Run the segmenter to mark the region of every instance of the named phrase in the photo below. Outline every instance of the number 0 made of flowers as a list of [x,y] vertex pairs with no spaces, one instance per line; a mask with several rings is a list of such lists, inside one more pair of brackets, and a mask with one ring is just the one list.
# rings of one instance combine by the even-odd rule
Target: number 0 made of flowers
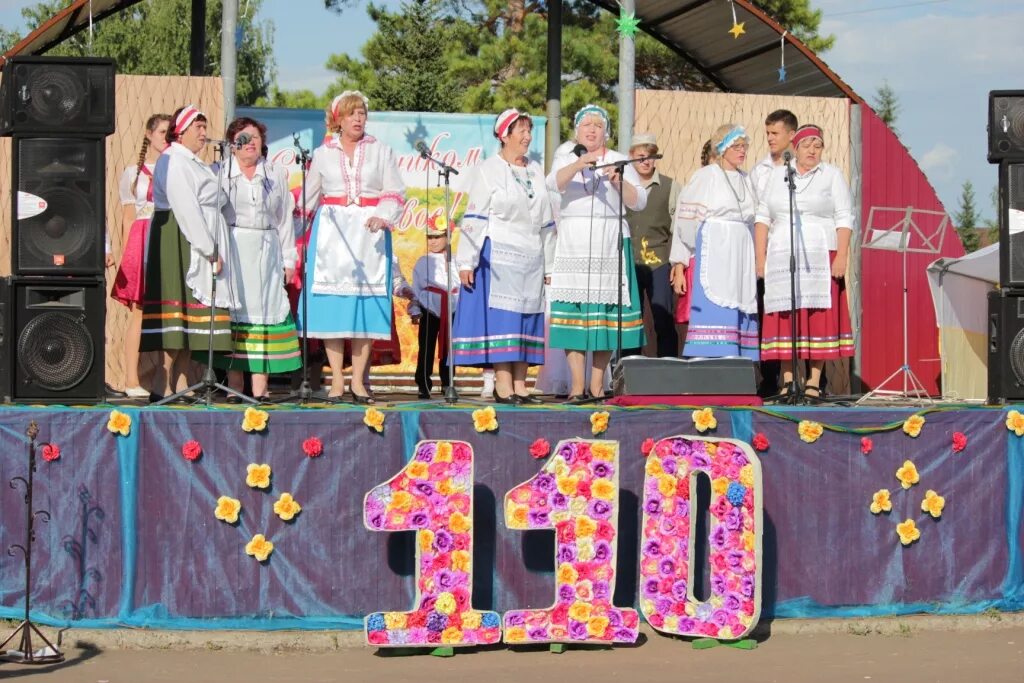
[[615,586],[616,541],[618,533],[618,443],[614,441],[578,439],[560,441],[552,456],[537,475],[507,493],[504,500],[506,526],[517,530],[554,529],[556,533],[556,598],[552,608],[514,610],[504,613],[505,643],[581,642],[634,643],[638,635],[638,614],[634,609],[614,607],[611,602]]
[[[749,445],[735,440],[682,436],[661,439],[648,456],[644,487],[640,567],[640,608],[648,622],[657,630],[676,635],[710,637],[723,640],[742,638],[756,626],[761,609],[762,491],[760,462]],[[696,476],[703,473],[711,479],[709,540],[711,595],[707,602],[698,601],[693,594],[694,573],[693,569],[695,516],[691,507],[696,496]]]
[[500,620],[496,612],[474,610],[471,605],[473,532],[473,449],[467,442],[427,440],[417,443],[413,459],[394,477],[370,490],[364,498],[364,519],[366,527],[373,531],[416,531],[416,596],[412,611],[377,612],[366,616],[365,623],[368,644],[380,647],[445,646],[467,646],[498,643],[501,639]]

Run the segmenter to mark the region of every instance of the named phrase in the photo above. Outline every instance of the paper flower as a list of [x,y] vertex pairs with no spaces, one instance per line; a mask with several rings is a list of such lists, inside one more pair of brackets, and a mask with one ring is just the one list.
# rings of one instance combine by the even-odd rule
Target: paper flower
[[603,433],[607,430],[609,421],[609,413],[606,411],[595,411],[590,416],[590,421],[593,435],[599,435]]
[[269,464],[261,464],[251,463],[247,465],[246,483],[249,487],[256,488],[265,489],[270,486],[272,473]]
[[910,437],[915,438],[919,435],[926,419],[920,415],[912,415],[903,422],[903,431]]
[[491,405],[487,407],[473,411],[472,418],[475,430],[480,433],[496,431],[498,428],[498,423],[496,417],[496,411]]
[[871,438],[865,436],[861,438],[860,443],[861,452],[865,455],[869,455],[873,449],[873,442]]
[[44,461],[51,462],[60,458],[60,449],[56,444],[48,443],[43,443],[41,450],[41,456]]
[[753,437],[752,444],[753,448],[758,451],[765,451],[769,449],[770,443],[765,434],[759,432]]
[[904,546],[908,546],[919,539],[921,534],[913,519],[908,518],[904,522],[897,524],[896,529],[900,541]]
[[813,443],[819,439],[822,435],[824,430],[822,425],[818,422],[807,420],[802,420],[798,426],[798,433],[801,440],[807,443]]
[[266,561],[274,549],[274,544],[265,538],[263,534],[255,534],[252,538],[249,543],[246,544],[245,549],[246,554],[254,557],[260,562]]
[[248,432],[261,432],[265,430],[269,419],[269,415],[267,411],[263,411],[249,406],[244,412],[242,427],[243,431]]
[[692,412],[692,419],[698,432],[703,433],[707,431],[716,429],[717,425],[717,421],[711,408],[706,407]]
[[110,432],[124,436],[128,436],[130,433],[132,421],[130,416],[117,410],[111,410],[107,424],[107,428]]
[[285,521],[291,521],[296,515],[300,513],[302,509],[298,502],[296,502],[290,493],[282,493],[277,501],[273,504],[273,511],[281,519]]
[[952,440],[952,449],[955,454],[961,452],[965,449],[968,440],[964,433],[959,431],[953,433]]
[[1005,423],[1008,430],[1013,431],[1017,437],[1024,436],[1024,416],[1018,410],[1009,410]]
[[909,460],[905,460],[904,464],[896,472],[896,477],[901,483],[903,489],[908,490],[914,485],[918,483],[920,479],[919,473],[914,463]]
[[215,517],[219,520],[223,521],[229,524],[234,524],[238,519],[241,508],[242,507],[240,501],[227,496],[220,496],[217,501],[217,505],[215,509]]
[[529,452],[533,458],[540,459],[545,457],[550,453],[551,447],[549,442],[542,438],[538,438],[533,442],[529,448]]
[[364,414],[363,423],[370,429],[375,431],[379,434],[383,432],[385,416],[383,412],[373,407],[368,407]]
[[644,457],[647,457],[654,450],[655,442],[653,438],[647,438],[642,442],[640,450]]
[[883,512],[889,513],[892,509],[891,494],[888,489],[880,489],[873,494],[872,501],[870,508],[871,513],[877,515]]
[[323,451],[323,445],[321,440],[317,437],[309,437],[303,441],[302,448],[305,455],[311,458],[317,457],[321,455]]
[[929,489],[926,493],[921,505],[922,511],[929,513],[933,518],[937,519],[941,517],[945,503],[945,499],[934,491]]
[[181,452],[184,458],[189,461],[194,461],[200,458],[202,451],[201,444],[196,440],[189,440],[182,445]]

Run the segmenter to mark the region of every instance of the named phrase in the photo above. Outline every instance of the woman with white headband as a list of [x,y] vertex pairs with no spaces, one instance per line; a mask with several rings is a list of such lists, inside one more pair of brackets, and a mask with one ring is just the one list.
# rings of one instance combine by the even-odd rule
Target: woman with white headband
[[[176,110],[167,133],[168,148],[157,161],[153,174],[154,213],[150,227],[144,291],[141,351],[164,350],[163,363],[154,380],[154,393],[165,396],[173,393],[178,378],[184,374],[193,352],[205,360],[210,332],[210,307],[213,303],[213,343],[215,352],[231,351],[230,309],[238,306],[229,271],[229,234],[221,209],[224,197],[215,173],[198,155],[207,141],[207,118],[194,106],[190,105]],[[213,277],[217,277],[216,300],[212,301]]]
[[595,170],[594,166],[625,160],[626,156],[606,147],[610,124],[607,112],[598,105],[586,105],[576,115],[574,121],[576,148],[563,146],[555,157],[547,181],[549,188],[561,195],[555,255],[551,284],[550,346],[565,349],[571,374],[570,401],[586,397],[585,359],[587,350],[594,353],[589,385],[591,395],[604,396],[604,377],[612,352],[617,346],[620,292],[619,273],[619,236],[625,239],[621,289],[622,347],[628,349],[644,346],[643,322],[628,226],[624,216],[620,217],[620,192],[626,208],[641,212],[646,206],[647,194],[635,169],[626,165],[624,175],[614,168]]
[[[847,269],[854,217],[850,189],[839,169],[821,161],[824,144],[823,131],[816,125],[799,127],[792,140],[795,156],[795,216],[796,242],[799,246],[796,262],[797,349],[799,359],[809,359],[810,372],[804,389],[810,397],[820,396],[820,379],[824,362],[855,355],[844,278]],[[788,387],[793,378],[792,353],[790,267],[790,219],[789,198],[784,165],[773,168],[766,182],[765,196],[759,197],[755,230],[757,275],[765,279],[764,313],[761,349],[762,359],[781,361],[783,387]]]
[[498,115],[493,131],[501,149],[473,170],[467,209],[462,219],[460,239],[455,259],[463,287],[453,326],[454,364],[495,368],[494,400],[499,403],[540,403],[526,391],[527,366],[544,363],[545,285],[549,280],[554,257],[554,220],[540,165],[526,157],[532,140],[532,121],[528,115],[511,108]]
[[727,124],[718,128],[710,140],[714,154],[709,157],[709,163],[696,171],[679,197],[676,210],[670,259],[672,270],[670,278],[675,292],[681,296],[687,294],[687,268],[694,268],[690,298],[689,324],[682,353],[686,357],[708,357],[741,356],[755,360],[759,359],[756,286],[752,229],[757,200],[752,182],[741,166],[745,164],[749,140],[744,129],[734,124]]
[[315,149],[307,178],[306,209],[316,209],[308,249],[308,265],[303,276],[308,312],[307,319],[299,318],[299,329],[305,328],[309,336],[323,340],[332,374],[331,398],[341,397],[344,392],[344,343],[347,338],[352,344],[351,396],[354,402],[368,405],[376,401],[364,383],[373,341],[392,339],[393,258],[390,230],[401,216],[404,205],[404,188],[392,149],[365,132],[369,102],[360,91],[346,91],[334,98],[326,112],[325,121],[328,134],[323,145]]

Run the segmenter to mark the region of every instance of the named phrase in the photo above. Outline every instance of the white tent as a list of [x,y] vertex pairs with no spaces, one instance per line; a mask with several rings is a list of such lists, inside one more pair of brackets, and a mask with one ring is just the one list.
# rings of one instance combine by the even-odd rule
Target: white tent
[[939,328],[939,345],[942,362],[941,371],[943,397],[956,400],[987,399],[987,356],[988,334],[987,293],[997,287],[999,276],[999,244],[994,244],[957,259],[939,259],[928,267],[927,273]]

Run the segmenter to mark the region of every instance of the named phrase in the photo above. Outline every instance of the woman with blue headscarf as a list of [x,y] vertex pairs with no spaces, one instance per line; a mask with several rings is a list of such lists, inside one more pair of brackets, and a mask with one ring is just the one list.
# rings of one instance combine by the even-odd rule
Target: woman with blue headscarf
[[[608,113],[597,105],[586,105],[574,117],[576,148],[564,144],[556,154],[547,180],[550,190],[561,195],[554,264],[551,281],[550,346],[565,349],[571,374],[570,401],[585,397],[585,363],[587,350],[594,353],[589,385],[591,395],[604,396],[604,374],[617,343],[621,304],[622,348],[635,348],[645,345],[642,314],[627,221],[620,213],[620,193],[624,207],[639,212],[646,207],[647,194],[634,167],[594,169],[599,166],[627,159],[625,155],[607,148],[610,126]],[[619,238],[624,240],[623,261],[619,260]],[[619,283],[620,265],[624,276]]]

